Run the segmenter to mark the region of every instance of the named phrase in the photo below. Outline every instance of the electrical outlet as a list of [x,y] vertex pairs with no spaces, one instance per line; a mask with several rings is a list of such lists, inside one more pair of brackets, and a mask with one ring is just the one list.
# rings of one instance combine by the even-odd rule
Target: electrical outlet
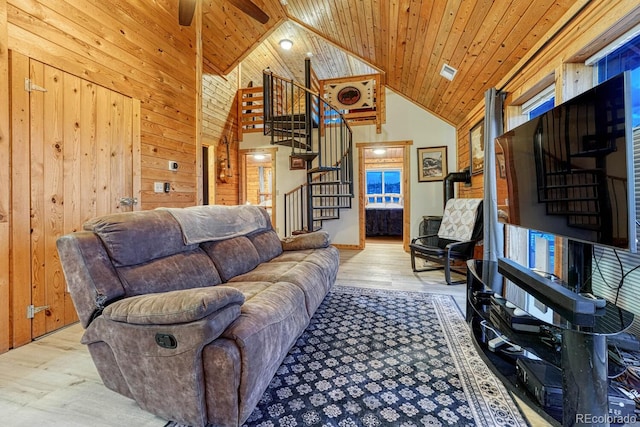
[[160,193],[164,192],[164,183],[162,182],[154,182],[154,192],[156,193]]

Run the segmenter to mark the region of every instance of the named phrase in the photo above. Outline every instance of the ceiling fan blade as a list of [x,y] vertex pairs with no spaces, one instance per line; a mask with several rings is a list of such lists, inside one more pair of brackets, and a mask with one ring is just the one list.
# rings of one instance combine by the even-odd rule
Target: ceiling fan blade
[[261,8],[256,5],[250,0],[228,0],[229,4],[230,3],[248,15],[262,24],[266,24],[270,18]]
[[183,26],[187,26],[191,25],[196,5],[196,0],[179,0],[179,24]]

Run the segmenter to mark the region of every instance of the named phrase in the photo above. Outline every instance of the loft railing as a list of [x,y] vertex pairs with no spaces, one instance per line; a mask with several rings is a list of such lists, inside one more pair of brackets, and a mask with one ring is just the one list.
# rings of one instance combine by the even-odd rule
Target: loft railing
[[264,105],[264,135],[270,135],[272,144],[285,145],[291,147],[291,155],[312,161],[312,168],[333,168],[341,163],[346,177],[351,182],[352,170],[346,165],[351,165],[352,149],[352,130],[340,111],[321,98],[318,94],[291,80],[265,70],[264,77],[264,97],[266,101]]

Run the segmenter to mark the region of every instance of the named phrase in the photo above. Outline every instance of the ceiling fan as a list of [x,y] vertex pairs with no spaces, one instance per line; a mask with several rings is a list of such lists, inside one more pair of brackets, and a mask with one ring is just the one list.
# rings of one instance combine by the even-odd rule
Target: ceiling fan
[[[269,16],[259,7],[250,0],[226,0],[234,6],[254,19],[262,24],[268,23]],[[197,0],[179,0],[179,23],[183,26],[188,26],[191,24],[194,13]]]

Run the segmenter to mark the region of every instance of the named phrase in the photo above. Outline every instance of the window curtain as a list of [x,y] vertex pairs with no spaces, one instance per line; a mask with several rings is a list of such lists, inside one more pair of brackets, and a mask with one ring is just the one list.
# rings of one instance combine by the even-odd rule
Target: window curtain
[[487,261],[497,261],[497,258],[503,256],[504,243],[503,224],[498,222],[498,217],[496,179],[495,138],[503,133],[503,108],[505,93],[497,91],[494,87],[485,92],[484,144],[484,214],[483,259]]

